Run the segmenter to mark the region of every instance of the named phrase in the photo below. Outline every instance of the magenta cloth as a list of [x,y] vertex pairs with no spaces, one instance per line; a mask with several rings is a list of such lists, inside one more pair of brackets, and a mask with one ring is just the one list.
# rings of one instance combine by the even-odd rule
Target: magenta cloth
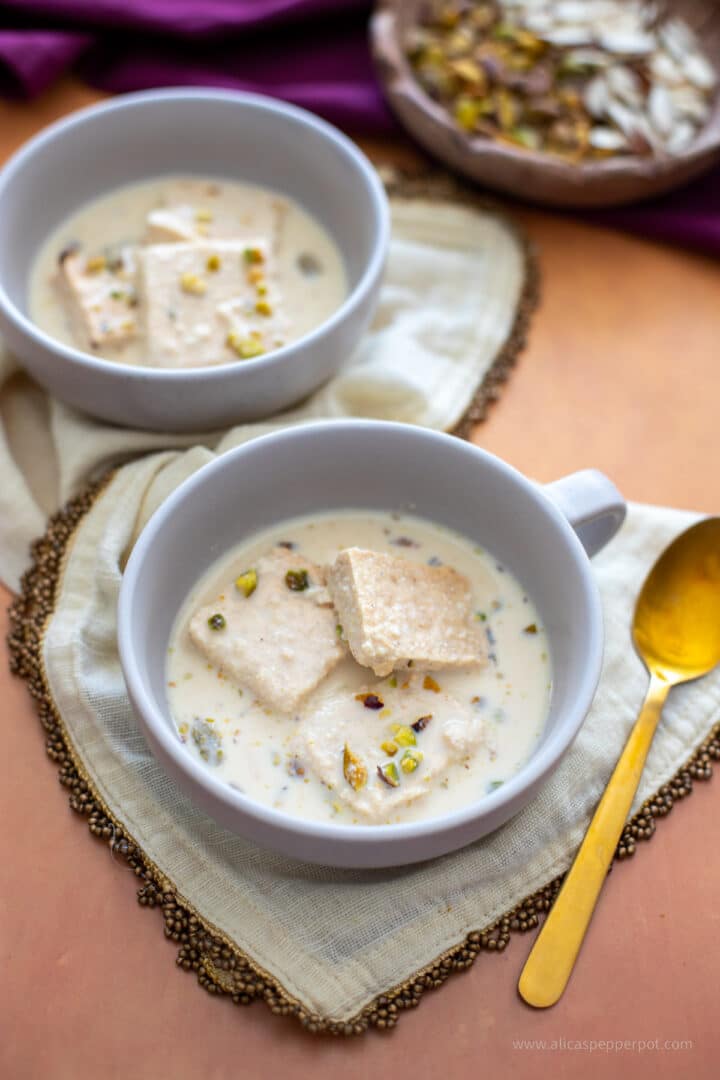
[[101,89],[116,92],[170,85],[206,85],[267,93],[310,109],[347,128],[364,133],[387,133],[396,127],[375,78],[367,45],[368,0],[2,0],[0,7],[0,91],[18,96],[35,96],[52,83],[63,70],[74,67],[84,79]]
[[[204,85],[262,92],[300,105],[355,133],[386,134],[398,130],[375,77],[367,43],[367,20],[371,7],[370,0],[1,0],[0,5],[0,94],[35,97],[67,69],[74,68],[82,78],[100,89],[117,92],[172,85]],[[648,203],[584,214],[585,219],[630,230],[654,239],[686,245],[720,256],[720,167],[680,191]]]

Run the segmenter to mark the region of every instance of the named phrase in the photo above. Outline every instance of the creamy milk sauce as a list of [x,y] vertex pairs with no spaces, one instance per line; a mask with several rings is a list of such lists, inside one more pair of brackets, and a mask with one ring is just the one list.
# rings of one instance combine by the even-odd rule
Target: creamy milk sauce
[[[298,552],[320,564],[331,564],[340,550],[354,545],[437,566],[438,560],[465,575],[472,584],[476,618],[487,632],[489,660],[483,668],[468,671],[434,671],[433,676],[447,693],[478,710],[485,726],[483,741],[469,763],[455,762],[432,781],[423,797],[387,816],[386,823],[432,818],[472,803],[496,789],[525,763],[543,730],[551,687],[551,670],[546,636],[535,608],[519,583],[490,555],[459,534],[414,516],[350,510],[288,521],[254,536],[216,563],[187,598],[177,618],[171,637],[167,667],[168,701],[180,737],[189,752],[203,761],[192,735],[194,720],[210,720],[222,754],[210,754],[212,773],[251,798],[298,817],[340,823],[367,823],[314,776],[310,768],[298,771],[295,749],[300,718],[271,712],[205,661],[190,640],[187,627],[192,614],[202,605],[219,599],[240,573],[277,544],[291,542]],[[315,694],[320,700],[335,690],[353,692],[376,681],[369,669],[359,666],[349,655],[328,675],[303,708],[310,711]]]
[[[117,347],[102,346],[91,349],[72,323],[66,301],[58,284],[58,260],[61,252],[77,245],[88,256],[110,254],[139,245],[146,236],[147,218],[152,211],[166,207],[173,185],[195,183],[198,189],[198,218],[209,212],[223,220],[225,238],[232,239],[232,219],[247,220],[247,208],[275,193],[250,185],[224,179],[175,177],[169,176],[122,187],[82,207],[49,236],[34,262],[29,287],[29,314],[37,325],[58,341],[115,362],[150,366],[143,334]],[[339,248],[318,221],[287,196],[277,196],[282,208],[274,241],[274,262],[285,325],[281,345],[299,339],[325,321],[343,302],[348,291],[345,271]],[[142,295],[137,310],[128,313],[142,324]],[[191,361],[180,357],[176,366],[193,366]],[[228,351],[226,362],[236,361],[239,357]]]

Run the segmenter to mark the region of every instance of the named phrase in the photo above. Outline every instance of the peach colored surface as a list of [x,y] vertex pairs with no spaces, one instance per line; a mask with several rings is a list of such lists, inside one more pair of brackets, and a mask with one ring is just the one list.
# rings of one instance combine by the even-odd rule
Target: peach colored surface
[[[4,1080],[76,1080],[81,1077],[180,1080],[234,1077],[397,1078],[543,1077],[716,1077],[720,1045],[716,1015],[720,986],[720,860],[712,836],[718,824],[720,777],[702,785],[659,826],[657,836],[611,874],[572,983],[558,1007],[535,1013],[516,997],[516,980],[532,938],[516,937],[503,955],[482,955],[471,970],[428,997],[391,1032],[344,1041],[312,1038],[258,1005],[245,1010],[211,998],[174,965],[174,947],[163,939],[161,916],[135,904],[135,879],[88,833],[85,821],[72,813],[43,750],[43,735],[23,685],[0,668],[4,738],[0,766],[0,972],[0,1077]],[[519,212],[540,249],[545,295],[520,365],[477,441],[541,480],[590,464],[606,469],[628,497],[719,512],[717,351],[720,267],[704,259],[533,211]],[[50,119],[97,96],[69,82],[31,106],[0,104],[0,152],[5,155]],[[661,1049],[605,1051],[574,1046],[604,1040],[659,1041]],[[566,1041],[564,1050],[522,1049],[520,1040]],[[691,1041],[685,1049],[664,1049],[665,1040]],[[410,159],[410,150],[394,146],[392,157]]]

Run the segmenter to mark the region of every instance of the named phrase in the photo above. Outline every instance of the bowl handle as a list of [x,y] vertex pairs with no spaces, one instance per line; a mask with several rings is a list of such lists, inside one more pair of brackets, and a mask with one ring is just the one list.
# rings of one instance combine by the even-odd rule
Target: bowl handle
[[616,487],[604,474],[597,470],[589,469],[576,472],[544,486],[543,491],[566,517],[577,534],[590,558],[609,542],[623,523],[627,509],[625,501]]

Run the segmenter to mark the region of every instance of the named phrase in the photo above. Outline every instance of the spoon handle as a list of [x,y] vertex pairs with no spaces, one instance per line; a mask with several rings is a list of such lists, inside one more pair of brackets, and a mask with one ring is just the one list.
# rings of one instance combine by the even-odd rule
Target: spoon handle
[[633,801],[670,684],[652,673],[645,701],[558,896],[533,946],[520,977],[518,992],[528,1004],[540,1008],[551,1006],[561,997],[573,968]]

